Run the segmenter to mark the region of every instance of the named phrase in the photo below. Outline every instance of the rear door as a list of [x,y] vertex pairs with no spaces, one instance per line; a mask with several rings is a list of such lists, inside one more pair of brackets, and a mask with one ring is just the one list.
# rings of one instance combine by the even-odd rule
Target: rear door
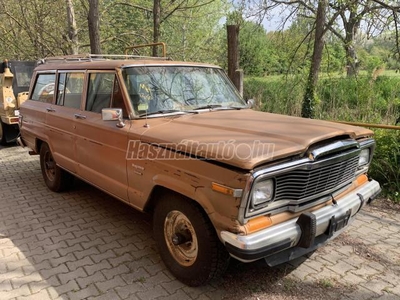
[[[126,153],[128,137],[129,125],[130,125],[124,100],[121,91],[119,83],[116,77],[115,71],[88,71],[88,85],[85,105],[80,117],[75,120],[77,136],[76,145],[76,150],[78,166],[78,175],[89,182],[122,200],[127,201]],[[102,121],[101,109],[111,107],[123,109],[125,127],[119,129],[116,125],[117,121]]]
[[47,109],[47,114],[48,136],[50,146],[55,160],[59,165],[75,174],[77,169],[76,156],[76,127],[75,123],[77,116],[82,115],[82,97],[84,93],[85,81],[85,72],[81,71],[60,71],[57,77],[57,86],[55,104]]

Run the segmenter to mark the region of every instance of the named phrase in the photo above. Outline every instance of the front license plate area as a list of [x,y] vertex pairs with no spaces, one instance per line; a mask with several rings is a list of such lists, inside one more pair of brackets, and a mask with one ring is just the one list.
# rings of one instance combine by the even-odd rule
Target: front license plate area
[[330,220],[330,223],[328,229],[328,235],[331,236],[336,232],[342,229],[347,226],[351,215],[351,210],[348,210],[345,215],[338,217],[332,216]]

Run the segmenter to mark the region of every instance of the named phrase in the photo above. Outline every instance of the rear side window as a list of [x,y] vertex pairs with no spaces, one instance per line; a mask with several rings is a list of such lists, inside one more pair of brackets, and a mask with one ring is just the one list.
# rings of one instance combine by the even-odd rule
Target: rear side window
[[54,95],[55,85],[55,74],[38,74],[35,84],[35,85],[31,99],[37,101],[49,103],[52,103]]
[[84,73],[70,72],[72,73],[59,73],[58,81],[57,98],[56,104],[68,107],[79,109],[81,105],[81,101],[83,92],[84,82]]

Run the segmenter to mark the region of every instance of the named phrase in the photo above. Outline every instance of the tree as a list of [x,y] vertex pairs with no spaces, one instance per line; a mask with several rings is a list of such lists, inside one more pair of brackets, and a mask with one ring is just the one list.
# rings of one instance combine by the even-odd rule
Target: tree
[[185,6],[181,5],[179,9],[175,9],[171,8],[166,11],[162,10],[160,37],[161,40],[167,43],[168,47],[168,54],[175,59],[186,61],[202,61],[216,63],[223,57],[225,61],[226,55],[226,43],[226,31],[221,23],[221,20],[226,13],[227,7],[226,1],[206,0],[188,0]]
[[[400,11],[400,5],[397,1],[365,0],[356,1],[352,0],[337,0],[329,2],[325,24],[326,28],[340,39],[345,50],[346,54],[347,74],[350,76],[357,74],[359,63],[357,56],[355,45],[355,40],[362,26],[369,36],[377,35],[386,29],[395,28],[397,33],[396,20]],[[319,0],[293,1],[289,0],[271,0],[269,3],[262,0],[246,0],[252,4],[247,6],[252,15],[256,15],[260,19],[262,19],[275,9],[281,7],[285,8],[283,24],[295,16],[301,16],[315,20],[317,13],[316,9]]]
[[239,45],[240,53],[240,67],[244,70],[245,74],[249,75],[262,76],[266,74],[268,69],[268,60],[269,52],[268,54],[269,47],[266,35],[264,28],[260,25],[253,22],[246,21],[240,28],[240,47]]
[[[35,59],[81,52],[104,53],[124,53],[125,48],[137,44],[150,43],[155,40],[168,42],[168,54],[179,60],[196,60],[216,63],[222,56],[224,47],[221,43],[222,37],[219,30],[223,25],[221,21],[227,9],[226,0],[221,1],[211,0],[160,0],[160,12],[159,35],[154,37],[153,3],[145,0],[67,0],[63,1],[45,0],[0,0],[2,22],[0,22],[0,55],[12,59]],[[141,51],[136,54],[152,55]]]
[[78,39],[78,35],[76,21],[73,2],[72,0],[66,0],[67,13],[68,31],[68,39],[70,43],[70,53],[73,54],[78,54],[79,50]]
[[0,4],[2,8],[0,12],[2,19],[0,23],[0,48],[5,57],[19,59],[34,59],[61,54],[69,53],[65,31],[66,27],[58,24],[67,24],[65,13],[60,15],[60,11],[65,11],[65,1],[39,0],[18,0],[12,1],[0,0]]
[[[158,44],[160,36],[161,16],[161,0],[154,0],[153,11],[153,42]],[[153,47],[153,56],[158,56],[156,47]]]
[[[193,59],[214,61],[221,51],[215,51],[220,45],[221,37],[219,33],[220,21],[227,9],[227,0],[220,1],[212,0],[154,0],[151,7],[147,1],[138,1],[128,0],[120,1],[104,0],[106,13],[102,17],[102,21],[107,30],[102,30],[102,44],[106,44],[106,49],[113,48],[120,45],[124,47],[139,44],[162,41],[168,44],[168,53],[177,59],[187,60]],[[157,49],[153,48],[151,55],[158,55]]]
[[99,0],[89,0],[88,24],[89,32],[90,45],[91,53],[96,54],[100,54],[101,52],[100,34],[99,13]]
[[326,9],[328,4],[328,0],[319,0],[318,4],[316,20],[315,25],[315,37],[314,46],[310,69],[306,87],[305,94],[303,99],[302,110],[302,117],[309,118],[314,118],[315,94],[315,88],[318,81],[318,76],[322,58],[322,53],[324,45],[324,37],[325,29],[324,27],[326,15]]

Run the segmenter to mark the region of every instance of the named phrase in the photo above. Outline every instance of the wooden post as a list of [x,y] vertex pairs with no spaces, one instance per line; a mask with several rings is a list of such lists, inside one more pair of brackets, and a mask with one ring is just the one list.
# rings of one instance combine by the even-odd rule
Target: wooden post
[[236,25],[227,25],[228,49],[228,76],[242,95],[242,91],[243,93],[242,80],[243,74],[239,70],[239,50],[238,46],[239,40],[238,36],[239,34],[239,27]]

